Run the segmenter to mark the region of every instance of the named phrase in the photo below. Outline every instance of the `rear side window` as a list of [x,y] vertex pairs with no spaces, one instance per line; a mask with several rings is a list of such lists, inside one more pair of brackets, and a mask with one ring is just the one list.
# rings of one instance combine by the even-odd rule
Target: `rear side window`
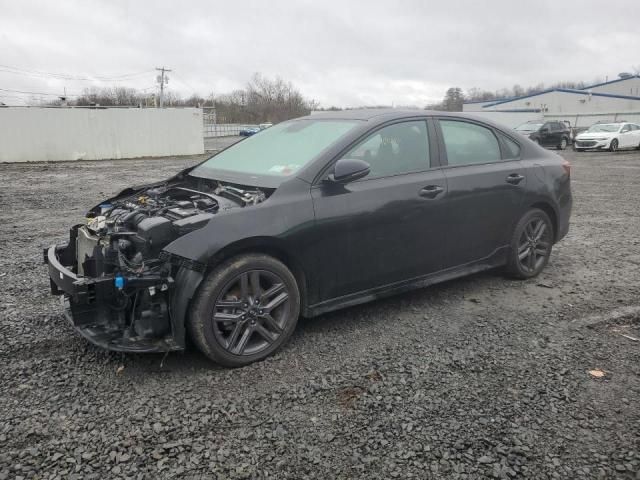
[[465,165],[486,163],[500,161],[501,155],[497,138],[490,129],[482,126],[462,121],[440,120],[440,124],[447,155],[448,164],[452,166],[459,165]]
[[520,157],[520,146],[514,141],[505,135],[499,134],[505,148],[504,151],[504,159],[507,160],[516,159]]

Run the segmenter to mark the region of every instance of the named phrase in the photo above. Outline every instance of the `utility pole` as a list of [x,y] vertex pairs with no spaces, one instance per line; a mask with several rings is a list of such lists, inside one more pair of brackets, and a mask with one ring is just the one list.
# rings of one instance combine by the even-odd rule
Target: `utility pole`
[[156,70],[162,73],[155,78],[160,85],[160,96],[159,100],[160,104],[160,108],[163,108],[164,104],[164,85],[168,83],[168,76],[165,75],[166,72],[170,72],[173,70],[168,69],[164,67],[156,67]]

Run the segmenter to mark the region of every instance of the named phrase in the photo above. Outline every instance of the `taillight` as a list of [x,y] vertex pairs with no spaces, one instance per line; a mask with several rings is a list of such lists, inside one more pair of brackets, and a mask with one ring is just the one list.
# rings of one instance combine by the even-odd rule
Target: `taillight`
[[570,177],[571,173],[571,166],[570,162],[565,160],[562,165],[562,166],[568,177]]

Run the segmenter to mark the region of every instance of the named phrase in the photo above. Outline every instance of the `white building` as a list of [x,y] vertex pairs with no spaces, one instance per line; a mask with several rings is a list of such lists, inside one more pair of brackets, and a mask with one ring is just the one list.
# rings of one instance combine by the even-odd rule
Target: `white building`
[[589,90],[594,93],[606,93],[620,95],[640,97],[640,75],[634,75],[586,87],[584,90]]
[[611,112],[640,111],[640,97],[595,92],[586,90],[576,90],[556,88],[530,95],[504,100],[499,100],[483,105],[481,111],[521,111],[532,110],[543,113],[557,114],[568,113],[588,113]]
[[474,102],[468,102],[463,105],[463,111],[472,113],[504,123],[510,126],[514,126],[529,120],[534,120],[546,117],[558,117],[563,116],[574,117],[576,127],[582,117],[589,124],[594,123],[594,117],[599,120],[612,121],[617,119],[618,114],[637,113],[640,117],[640,75],[630,75],[625,77],[579,89],[553,88],[538,93],[517,97],[507,98],[490,101]]

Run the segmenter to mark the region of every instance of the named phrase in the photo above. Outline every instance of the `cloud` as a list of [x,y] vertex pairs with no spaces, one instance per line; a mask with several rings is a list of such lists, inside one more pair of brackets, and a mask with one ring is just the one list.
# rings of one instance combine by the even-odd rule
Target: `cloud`
[[589,80],[614,76],[640,62],[632,56],[632,47],[640,44],[640,31],[626,1],[563,1],[539,0],[535,5],[503,0],[488,2],[454,0],[442,1],[295,1],[166,1],[5,1],[0,19],[1,63],[18,68],[83,76],[112,76],[148,70],[148,74],[132,77],[120,82],[64,80],[0,72],[0,87],[17,90],[60,93],[65,87],[69,93],[81,92],[85,87],[116,84],[149,89],[155,85],[155,66],[165,65],[173,69],[168,87],[186,96],[196,91],[203,95],[224,93],[243,86],[254,71],[290,80],[306,94],[326,106],[378,104],[421,105],[441,99],[448,86],[475,87],[493,90],[518,84],[523,86],[567,80]]

